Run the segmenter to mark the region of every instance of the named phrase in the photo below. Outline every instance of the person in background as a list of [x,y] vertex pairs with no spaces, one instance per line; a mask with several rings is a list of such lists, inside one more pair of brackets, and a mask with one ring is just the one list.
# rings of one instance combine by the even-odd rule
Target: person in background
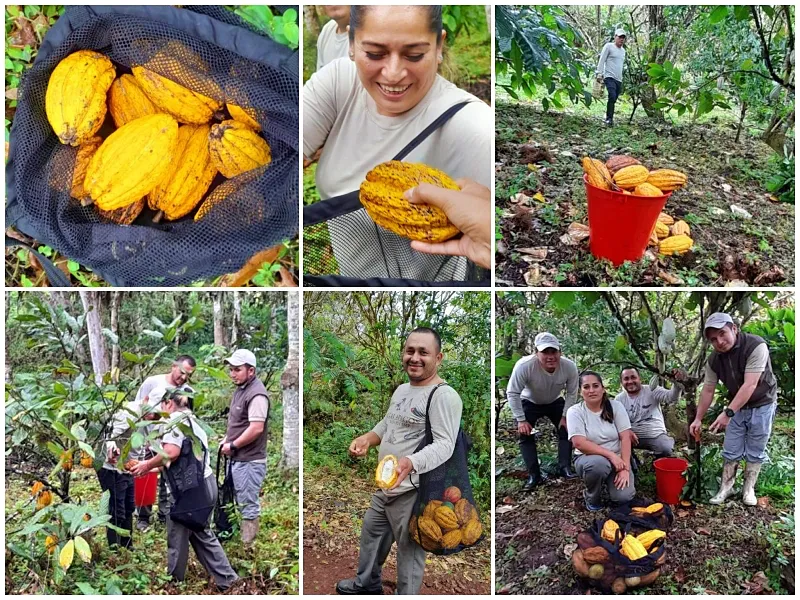
[[317,71],[335,59],[347,57],[349,48],[348,26],[350,19],[350,5],[323,5],[323,11],[331,20],[323,26],[317,39],[317,62],[316,67]]
[[626,54],[624,46],[626,39],[625,29],[618,28],[615,32],[613,41],[606,43],[601,52],[596,73],[597,81],[605,84],[608,92],[608,97],[604,124],[609,127],[613,126],[613,121],[616,101],[622,93],[623,77],[623,70]]

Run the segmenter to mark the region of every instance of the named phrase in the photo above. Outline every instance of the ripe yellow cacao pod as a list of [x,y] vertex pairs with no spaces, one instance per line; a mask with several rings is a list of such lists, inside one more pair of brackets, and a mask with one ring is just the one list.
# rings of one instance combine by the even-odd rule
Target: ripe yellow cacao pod
[[90,50],[82,50],[71,54],[58,63],[50,77],[45,97],[45,110],[48,120],[61,143],[77,146],[88,142],[101,127],[107,112],[106,95],[115,78],[115,68],[106,56]]
[[131,225],[140,215],[146,204],[146,199],[143,197],[133,203],[113,210],[105,211],[100,209],[95,206],[96,211],[101,218],[106,221],[125,226]]
[[375,481],[379,488],[387,489],[393,486],[397,480],[398,475],[396,469],[398,462],[397,458],[393,455],[386,455],[378,463],[375,474]]
[[683,220],[679,220],[673,224],[671,230],[673,235],[682,235],[691,236],[690,228],[688,224]]
[[645,550],[649,551],[653,545],[655,541],[666,537],[666,533],[661,530],[654,529],[654,530],[647,531],[637,536],[637,538],[642,544]]
[[636,538],[629,534],[624,538],[620,547],[620,552],[631,560],[637,560],[647,555],[647,552],[641,542]]
[[454,509],[459,525],[463,526],[469,521],[473,519],[477,519],[477,512],[473,505],[465,498],[462,498],[456,502]]
[[48,554],[52,554],[56,548],[58,543],[58,537],[53,535],[47,535],[45,541],[45,547]]
[[667,214],[663,212],[659,214],[657,221],[663,223],[666,225],[671,226],[674,222],[674,218]]
[[435,511],[438,507],[442,506],[443,502],[439,500],[431,500],[425,507],[423,511],[423,516],[433,519]]
[[249,127],[235,120],[227,120],[212,126],[209,138],[209,147],[213,164],[224,177],[231,178],[246,172],[271,163],[271,152],[268,143]]
[[601,533],[601,537],[607,541],[613,544],[616,540],[616,533],[619,529],[619,526],[615,520],[609,519],[604,523],[604,525]]
[[604,563],[610,559],[610,554],[606,549],[600,546],[595,546],[595,547],[584,549],[583,556],[588,564]]
[[418,527],[420,534],[429,538],[437,542],[441,541],[442,531],[440,527],[434,519],[422,515],[418,520]]
[[467,546],[476,543],[481,536],[482,532],[482,528],[481,524],[476,518],[467,522],[461,529],[462,539],[462,543]]
[[[153,210],[160,211],[167,220],[176,220],[190,213],[203,198],[216,174],[216,169],[211,160],[208,141],[210,129],[209,125],[181,125],[178,130],[175,158],[162,178],[148,196],[148,205]],[[158,214],[154,220],[158,221],[162,215]]]
[[612,176],[613,175],[624,167],[641,164],[639,160],[627,155],[613,155],[606,161],[605,165]]
[[648,245],[658,246],[659,242],[659,239],[656,233],[655,226],[653,230],[651,233],[648,243]]
[[373,221],[382,227],[408,239],[435,242],[444,241],[456,235],[459,231],[449,220],[442,210],[430,205],[412,205],[402,196],[405,192],[421,183],[429,183],[443,188],[455,190],[459,189],[455,182],[443,172],[419,163],[408,163],[397,161],[388,161],[377,166],[367,173],[365,180],[361,185],[359,197],[362,204]]
[[179,122],[189,124],[205,124],[211,120],[215,112],[221,108],[221,103],[213,99],[191,90],[151,70],[141,66],[135,66],[132,70],[135,77],[141,88],[158,108],[171,115]]
[[143,90],[133,75],[123,74],[112,83],[108,93],[108,109],[117,128],[122,126],[138,118],[161,112]]
[[84,186],[87,171],[91,159],[102,144],[103,140],[99,136],[95,136],[83,144],[79,146],[76,154],[75,165],[73,172],[71,191],[71,197],[83,202],[88,199],[89,195]]
[[50,505],[52,502],[52,493],[48,490],[42,490],[38,495],[36,501],[36,510],[39,510]]
[[453,510],[446,506],[441,506],[434,511],[434,521],[441,527],[443,531],[450,531],[458,528],[458,520]]
[[669,237],[670,233],[669,227],[662,223],[656,222],[654,229],[655,234],[659,239]]
[[449,531],[443,535],[441,541],[441,545],[443,549],[452,549],[457,547],[461,543],[462,539],[462,532],[458,529],[454,529]]
[[650,172],[646,181],[664,192],[676,190],[686,185],[687,181],[687,175],[679,171],[668,169],[658,169]]
[[647,506],[645,510],[649,514],[654,514],[659,512],[663,510],[665,504],[661,503],[654,503],[652,504]]
[[44,484],[40,481],[35,481],[31,489],[31,494],[34,498],[38,496],[45,488]]
[[586,562],[583,556],[583,552],[581,549],[577,549],[572,553],[571,560],[573,568],[578,575],[582,577],[589,577],[589,566]]
[[646,182],[644,182],[636,186],[632,194],[636,196],[655,197],[660,197],[664,195],[662,191],[654,186]]
[[582,167],[587,176],[588,182],[595,187],[607,190],[611,188],[612,177],[605,164],[598,160],[587,156],[582,158]]
[[101,210],[113,210],[135,202],[150,192],[159,182],[175,159],[174,153],[177,140],[178,124],[169,114],[155,114],[137,119],[118,129],[106,139],[91,159],[84,185],[91,198]]
[[666,255],[683,254],[692,248],[694,242],[689,236],[683,235],[678,235],[676,236],[672,236],[662,240],[659,245],[659,253]]
[[621,188],[626,189],[632,189],[648,180],[649,172],[647,168],[641,165],[630,165],[632,166],[625,167],[616,172],[613,177],[613,181]]
[[226,104],[228,111],[232,119],[246,125],[255,131],[261,131],[261,127],[256,117],[256,111],[251,108],[245,109],[233,104]]

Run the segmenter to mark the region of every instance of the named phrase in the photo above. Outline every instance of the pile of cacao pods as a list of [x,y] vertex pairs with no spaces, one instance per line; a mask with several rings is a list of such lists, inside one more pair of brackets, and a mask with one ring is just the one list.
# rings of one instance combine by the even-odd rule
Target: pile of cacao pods
[[693,247],[694,243],[689,225],[683,220],[674,221],[676,220],[668,214],[662,212],[659,216],[650,237],[649,244],[658,248],[659,253],[666,255],[682,254],[689,251]]
[[[188,215],[199,205],[194,220],[202,219],[221,199],[212,194],[201,204],[217,174],[230,178],[271,163],[271,149],[260,133],[260,128],[255,110],[220,101],[226,96],[207,74],[208,66],[187,48],[171,41],[146,64],[132,66],[132,74],[117,75],[117,69],[105,54],[82,49],[64,58],[51,73],[46,93],[45,110],[49,122],[61,143],[77,147],[70,195],[85,205],[93,204],[102,219],[128,226],[138,217],[146,204],[157,213],[153,220],[176,220]],[[189,89],[151,70],[155,65],[168,65],[187,80],[201,78],[218,92],[213,99]],[[116,129],[104,139],[97,134],[106,121],[108,112]],[[189,57],[191,71],[174,57]]]
[[482,528],[477,510],[467,499],[462,497],[461,490],[455,486],[446,487],[441,500],[433,499],[423,506],[421,516],[412,515],[409,524],[409,533],[411,538],[426,550],[433,552],[440,550],[450,550],[456,548],[460,545],[469,546],[474,544],[481,538]]

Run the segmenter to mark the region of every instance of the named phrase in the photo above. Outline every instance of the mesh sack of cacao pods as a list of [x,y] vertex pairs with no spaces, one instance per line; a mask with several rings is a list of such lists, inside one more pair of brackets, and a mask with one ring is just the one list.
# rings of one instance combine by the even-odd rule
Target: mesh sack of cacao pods
[[629,524],[633,532],[637,535],[645,531],[656,529],[666,531],[670,529],[674,520],[673,512],[668,504],[650,500],[637,498],[630,502],[618,505],[609,513],[609,517],[621,525]]
[[298,234],[299,54],[255,31],[246,22],[222,6],[71,6],[46,34],[35,61],[21,82],[11,133],[6,175],[7,190],[6,223],[96,272],[110,284],[122,286],[176,286],[239,270],[252,255]]
[[[623,593],[628,590],[652,584],[659,577],[661,567],[666,561],[665,537],[653,535],[654,540],[645,542],[650,550],[645,550],[642,542],[634,537],[627,524],[624,528],[609,519],[595,520],[590,528],[577,535],[577,547],[571,558],[572,565],[576,574],[592,586],[606,592]],[[603,536],[604,529],[609,530],[609,524],[613,526],[613,535]]]
[[[447,461],[431,471],[419,475],[418,493],[409,523],[409,535],[428,552],[441,555],[453,554],[475,545],[484,538],[479,508],[475,504],[469,479],[467,456],[471,446],[471,442],[465,432],[459,427],[453,453]],[[433,436],[430,423],[426,416],[426,433],[416,452],[433,443]],[[428,414],[437,388],[444,384],[440,384],[429,395],[426,414]]]

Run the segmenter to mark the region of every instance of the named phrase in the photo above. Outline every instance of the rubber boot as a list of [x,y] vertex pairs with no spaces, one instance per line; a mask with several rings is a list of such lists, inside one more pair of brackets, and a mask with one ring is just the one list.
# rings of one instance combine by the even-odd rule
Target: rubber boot
[[754,463],[746,462],[745,464],[743,490],[743,503],[747,506],[755,506],[757,503],[757,499],[754,488],[761,468],[761,463]]
[[241,525],[241,535],[243,544],[246,546],[252,545],[257,535],[259,528],[259,519],[251,519],[247,520],[242,520]]
[[718,505],[724,502],[732,492],[738,467],[738,461],[726,461],[724,463],[720,488],[717,494],[709,500],[710,504]]

